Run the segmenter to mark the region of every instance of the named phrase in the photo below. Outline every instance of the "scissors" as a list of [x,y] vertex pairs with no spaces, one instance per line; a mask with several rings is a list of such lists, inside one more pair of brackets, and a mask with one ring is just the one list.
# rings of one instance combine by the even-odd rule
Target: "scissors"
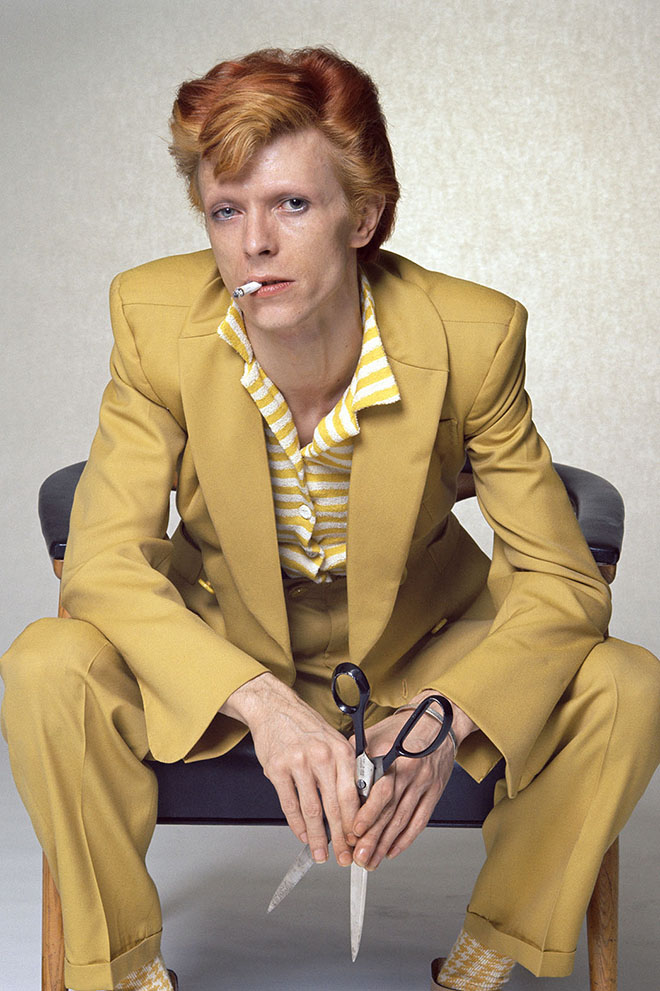
[[[429,695],[418,704],[400,731],[389,751],[383,756],[371,757],[367,754],[364,727],[365,712],[370,699],[370,686],[365,674],[358,666],[350,662],[343,662],[334,669],[331,683],[333,698],[340,711],[351,716],[354,730],[356,755],[355,776],[356,786],[362,804],[366,801],[373,785],[385,774],[398,757],[419,758],[427,756],[437,750],[449,733],[453,716],[452,704],[441,695]],[[351,869],[350,909],[351,955],[354,963],[359,950],[365,912],[368,871],[353,862]],[[410,733],[433,703],[439,704],[443,713],[443,721],[433,741],[422,750],[411,751],[406,748],[405,743]],[[314,863],[309,845],[306,845],[291,866],[272,898],[268,910],[272,911],[304,876]],[[354,682],[358,692],[358,703],[347,701],[346,696],[340,692],[339,681],[342,676],[350,678]]]

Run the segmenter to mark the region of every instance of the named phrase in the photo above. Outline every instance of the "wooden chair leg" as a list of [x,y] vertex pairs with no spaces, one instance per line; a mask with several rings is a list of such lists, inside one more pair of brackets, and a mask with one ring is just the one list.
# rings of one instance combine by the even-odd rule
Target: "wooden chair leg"
[[590,981],[590,991],[617,991],[618,892],[619,870],[619,840],[618,837],[605,854],[596,882],[587,913],[587,927]]
[[43,860],[42,940],[42,991],[66,991],[64,980],[64,944],[61,903],[45,854]]

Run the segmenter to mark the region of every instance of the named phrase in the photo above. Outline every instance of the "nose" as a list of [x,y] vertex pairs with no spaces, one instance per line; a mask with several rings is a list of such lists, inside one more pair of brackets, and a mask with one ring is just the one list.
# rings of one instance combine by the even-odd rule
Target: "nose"
[[277,252],[275,226],[268,210],[256,209],[246,214],[244,225],[244,251],[247,257],[269,256]]

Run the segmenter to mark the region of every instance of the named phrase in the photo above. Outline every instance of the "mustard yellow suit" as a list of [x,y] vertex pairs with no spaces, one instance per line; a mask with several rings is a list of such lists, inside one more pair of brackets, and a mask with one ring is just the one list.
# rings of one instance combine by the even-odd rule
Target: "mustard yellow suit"
[[[606,779],[606,746],[635,734],[645,717],[657,739],[658,661],[640,648],[604,640],[610,599],[534,424],[524,385],[524,308],[492,290],[428,271],[385,251],[377,264],[367,266],[382,340],[401,394],[401,403],[361,412],[350,481],[347,540],[348,653],[368,674],[374,699],[385,708],[399,705],[422,688],[435,688],[455,701],[481,728],[461,746],[459,761],[479,779],[504,755],[507,781],[486,834],[489,859],[470,906],[468,926],[482,941],[514,956],[538,974],[570,973],[581,915],[602,854],[623,824],[658,761],[657,747],[634,773],[629,769],[640,749],[632,742],[630,762]],[[246,729],[216,713],[233,690],[266,670],[292,685],[296,675],[278,548],[262,417],[241,383],[242,361],[216,334],[230,301],[209,251],[155,261],[117,277],[110,292],[113,329],[112,379],[103,397],[98,433],[77,491],[63,576],[63,605],[81,624],[60,621],[57,629],[88,630],[115,650],[135,688],[130,705],[144,710],[145,739],[133,749],[164,761],[212,756],[230,748]],[[4,720],[17,781],[28,778],[30,758],[20,754],[26,716],[20,701],[25,658],[52,651],[54,621],[40,621],[23,634],[2,661],[7,687]],[[466,451],[472,463],[479,504],[495,535],[492,565],[450,513]],[[565,773],[578,766],[577,748],[596,776],[581,800],[556,768],[541,796],[541,773],[563,748],[571,755]],[[560,861],[563,887],[541,897],[539,830],[557,837],[547,868],[556,878]],[[636,714],[613,732],[613,713],[633,669]],[[502,903],[488,907],[518,863],[519,914]],[[80,958],[69,968],[82,989],[122,972],[88,968]],[[516,818],[534,831],[533,851],[507,851],[499,816],[513,845],[523,842],[509,820]],[[170,540],[166,535],[170,489],[175,478],[181,525]],[[55,861],[57,846],[42,815],[32,812],[40,839]],[[611,797],[609,811],[598,805],[602,778]],[[599,808],[599,825],[584,828],[589,806]],[[552,795],[569,827],[552,821]],[[565,867],[589,863],[574,880]],[[153,934],[146,933],[143,957],[154,949]],[[36,784],[21,788],[28,807]],[[414,652],[429,630],[441,632]],[[124,948],[125,966],[140,958]],[[589,739],[609,741],[591,750]]]
[[[387,254],[384,265],[368,269],[382,339],[402,396],[401,404],[364,412],[354,454],[349,495],[347,576],[350,657],[364,668],[381,705],[400,703],[404,677],[410,694],[421,687],[441,687],[476,720],[490,741],[507,757],[510,789],[516,789],[527,752],[586,654],[602,638],[609,618],[609,594],[582,537],[562,485],[535,430],[523,384],[525,310],[501,294],[429,272]],[[262,418],[240,381],[243,363],[216,334],[229,302],[210,251],[156,262],[118,277],[110,296],[116,344],[112,359],[113,380],[103,398],[100,427],[77,494],[63,576],[63,605],[74,615],[94,624],[119,650],[138,679],[144,700],[150,748],[158,760],[175,761],[193,748],[230,692],[267,668],[288,684],[294,680]],[[489,638],[446,670],[430,671],[408,660],[403,672],[397,660],[441,619],[458,619],[483,588],[488,563],[451,514],[456,481],[468,450],[480,503],[498,538],[491,587],[500,609]],[[164,538],[169,489],[178,475],[177,503],[189,540],[179,532],[171,542]],[[218,597],[205,603],[202,622],[185,604],[200,605],[195,581],[203,572]],[[218,746],[229,744],[228,734],[218,733]]]

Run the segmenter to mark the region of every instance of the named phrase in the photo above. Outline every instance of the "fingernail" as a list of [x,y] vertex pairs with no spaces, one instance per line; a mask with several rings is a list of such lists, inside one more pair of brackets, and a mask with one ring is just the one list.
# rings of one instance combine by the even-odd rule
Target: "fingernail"
[[355,846],[357,842],[357,838],[355,834],[351,832],[347,834],[347,841],[350,845],[354,847]]
[[339,863],[343,866],[347,866],[351,864],[353,859],[352,854],[348,851],[343,851],[339,856]]
[[308,838],[307,834],[304,830],[300,835],[300,840],[305,844],[309,843],[308,842]]
[[368,859],[368,850],[365,848],[361,848],[356,851],[354,858],[355,862],[360,866],[365,866]]
[[387,858],[389,859],[393,859],[401,853],[401,849],[397,847],[395,847],[390,850],[387,854]]
[[313,858],[316,863],[324,863],[327,859],[327,854],[325,850],[320,848],[313,851]]

